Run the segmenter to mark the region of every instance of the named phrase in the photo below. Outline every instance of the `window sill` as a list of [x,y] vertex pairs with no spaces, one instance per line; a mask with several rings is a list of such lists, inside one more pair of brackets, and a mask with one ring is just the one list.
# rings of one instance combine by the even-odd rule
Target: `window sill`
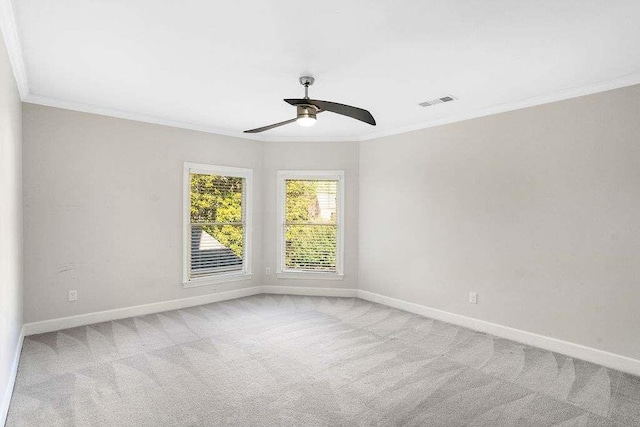
[[326,280],[339,281],[344,279],[344,274],[334,273],[307,272],[298,272],[291,271],[289,272],[277,272],[277,279],[292,279],[315,280]]
[[196,279],[188,281],[183,281],[183,288],[188,288],[204,286],[213,285],[223,283],[239,281],[248,280],[252,278],[253,274],[241,272],[241,273],[228,274],[212,276]]

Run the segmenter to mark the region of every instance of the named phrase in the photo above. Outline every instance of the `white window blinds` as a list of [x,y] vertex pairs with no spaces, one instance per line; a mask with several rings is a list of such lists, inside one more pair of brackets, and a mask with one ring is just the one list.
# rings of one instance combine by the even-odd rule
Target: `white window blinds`
[[285,179],[285,190],[283,234],[283,269],[297,271],[337,272],[338,230],[339,189],[338,180],[324,179]]
[[189,280],[224,273],[238,272],[244,270],[246,224],[245,201],[245,178],[240,177],[198,173],[190,173],[189,177],[190,181],[189,250],[188,274]]

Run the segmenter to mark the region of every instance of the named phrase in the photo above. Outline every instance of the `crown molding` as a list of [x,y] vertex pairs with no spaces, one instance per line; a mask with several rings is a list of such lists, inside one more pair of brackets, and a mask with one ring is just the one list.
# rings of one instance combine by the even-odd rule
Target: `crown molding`
[[561,90],[542,95],[520,100],[513,101],[483,108],[467,113],[445,117],[439,119],[398,127],[383,131],[369,133],[359,137],[359,141],[365,141],[448,124],[516,110],[569,99],[634,85],[640,84],[640,73],[635,73],[614,79],[571,88]]
[[279,136],[259,134],[248,134],[238,131],[201,124],[178,121],[166,118],[69,101],[32,94],[29,89],[28,78],[16,23],[12,0],[0,0],[0,25],[17,85],[23,102],[106,116],[203,132],[257,141],[272,142],[344,142],[365,141],[458,122],[569,99],[633,85],[640,84],[640,72],[605,81],[565,89],[542,95],[486,107],[469,112],[380,131],[375,131],[360,135],[336,136]]
[[516,110],[588,95],[633,85],[640,84],[640,72],[611,80],[596,83],[562,90],[543,95],[487,107],[467,113],[437,119],[406,126],[397,127],[383,131],[370,133],[360,136],[321,137],[279,136],[249,134],[216,127],[172,120],[164,118],[119,110],[89,105],[30,94],[22,101],[29,103],[137,121],[227,136],[257,141],[272,142],[344,142],[365,141],[458,122]]
[[31,94],[30,94],[22,101],[28,103],[64,109],[81,112],[124,119],[190,130],[257,141],[274,142],[335,142],[358,141],[358,137],[282,137],[266,135],[244,134],[246,133],[221,128],[198,124],[173,120],[165,118],[142,114],[121,110],[96,106],[68,101]]
[[29,88],[27,74],[20,41],[19,34],[17,28],[12,0],[0,0],[0,26],[7,50],[10,62],[20,95],[23,102],[29,95]]
[[180,121],[121,110],[96,106],[37,95],[30,94],[23,102],[34,104],[99,115],[112,117],[141,122],[209,133],[246,139],[255,140],[253,137],[249,137],[245,134],[220,128]]

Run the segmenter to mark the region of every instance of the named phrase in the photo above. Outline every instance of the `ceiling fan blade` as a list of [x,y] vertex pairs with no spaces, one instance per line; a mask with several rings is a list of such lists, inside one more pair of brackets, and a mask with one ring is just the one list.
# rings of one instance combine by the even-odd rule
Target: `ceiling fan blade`
[[245,130],[244,133],[257,133],[261,132],[275,128],[292,123],[293,123],[298,119],[294,118],[289,120],[277,123],[262,127],[254,129],[249,130]]
[[[262,127],[254,129],[249,130],[245,130],[244,133],[258,133],[285,125],[296,122],[298,118],[294,118],[289,120],[277,123]],[[323,112],[322,110],[318,110],[315,114],[319,114]]]
[[356,119],[374,126],[376,125],[376,121],[370,112],[360,108],[338,103],[326,101],[310,99],[285,99],[286,102],[292,105],[311,104],[324,111],[328,111]]

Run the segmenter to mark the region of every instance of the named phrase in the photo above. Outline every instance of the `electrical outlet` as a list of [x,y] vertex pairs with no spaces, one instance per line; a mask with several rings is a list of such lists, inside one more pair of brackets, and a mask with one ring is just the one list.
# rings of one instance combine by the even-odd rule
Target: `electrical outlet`
[[270,267],[267,267],[265,270],[266,275],[270,275],[271,274],[271,270]]
[[469,302],[472,304],[477,304],[478,294],[475,292],[470,292],[469,295]]
[[72,302],[77,300],[78,298],[78,294],[77,290],[69,290],[68,293],[68,298],[69,302]]

